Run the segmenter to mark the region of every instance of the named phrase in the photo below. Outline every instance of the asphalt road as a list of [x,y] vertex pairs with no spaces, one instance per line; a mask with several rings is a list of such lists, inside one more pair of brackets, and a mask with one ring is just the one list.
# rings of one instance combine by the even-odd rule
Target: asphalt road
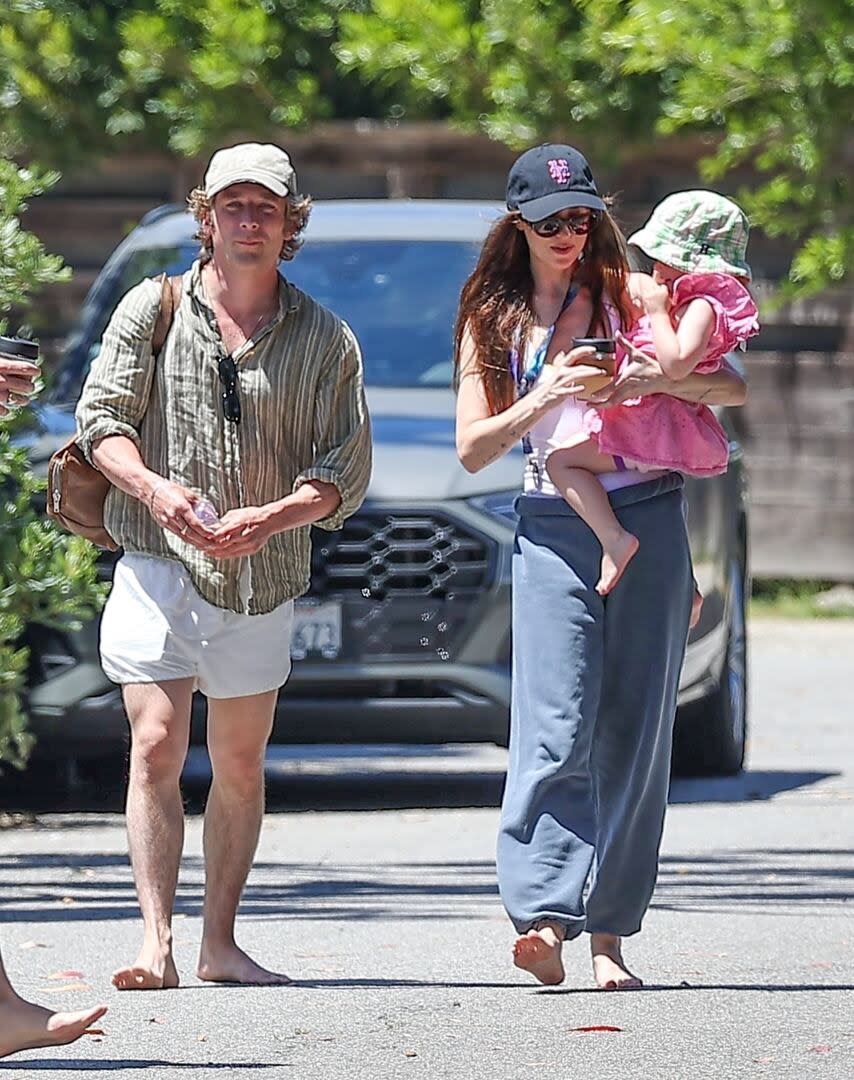
[[[34,1051],[0,1063],[0,1070],[33,1080],[55,1069],[74,1077],[261,1078],[452,1078],[500,1080],[649,1077],[655,1080],[770,1078],[854,1080],[854,694],[854,621],[783,623],[766,621],[752,625],[752,735],[748,769],[740,778],[674,782],[659,883],[643,934],[627,943],[627,958],[648,982],[644,992],[612,994],[592,990],[583,942],[569,948],[566,986],[547,991],[527,981],[510,965],[511,932],[495,893],[493,847],[504,753],[491,747],[359,750],[283,754],[270,766],[274,805],[285,809],[268,816],[242,910],[239,941],[264,962],[298,977],[298,986],[278,989],[211,987],[194,978],[202,879],[200,819],[190,817],[176,924],[176,953],[185,984],[178,991],[120,994],[109,987],[109,971],[134,955],[140,932],[120,817],[82,813],[40,816],[34,824],[4,830],[0,843],[1,940],[9,972],[21,992],[57,1008],[75,1008],[102,999],[111,1006],[99,1035],[54,1052]],[[595,1025],[619,1030],[581,1031]]]

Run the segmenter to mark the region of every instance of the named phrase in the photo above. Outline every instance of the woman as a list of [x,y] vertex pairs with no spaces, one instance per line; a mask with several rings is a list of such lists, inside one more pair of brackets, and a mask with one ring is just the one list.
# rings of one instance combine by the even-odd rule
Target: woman
[[[606,383],[589,347],[559,354],[550,338],[559,315],[577,303],[591,334],[610,336],[629,327],[631,318],[625,246],[582,154],[569,146],[544,145],[525,152],[510,169],[507,191],[508,213],[493,226],[476,268],[463,289],[456,330],[457,446],[462,464],[474,473],[523,440],[526,462],[513,566],[513,688],[509,763],[497,851],[500,896],[519,934],[514,947],[515,964],[548,985],[563,981],[562,944],[585,931],[591,935],[594,980],[603,989],[641,986],[622,959],[621,938],[638,932],[653,891],[667,795],[677,687],[687,637],[692,595],[692,572],[685,525],[681,475],[663,470],[642,473],[627,469],[598,476],[623,527],[639,537],[640,549],[607,597],[596,592],[601,556],[599,541],[551,485],[545,465],[550,450],[581,424],[587,398]],[[739,404],[745,396],[743,381],[729,371],[672,382],[623,339],[635,360],[596,401],[604,405],[663,390],[686,400]]]

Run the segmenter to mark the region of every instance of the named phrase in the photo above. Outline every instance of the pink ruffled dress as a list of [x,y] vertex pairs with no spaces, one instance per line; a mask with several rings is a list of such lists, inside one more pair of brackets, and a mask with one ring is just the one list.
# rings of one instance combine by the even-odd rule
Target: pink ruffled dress
[[[710,476],[726,471],[728,460],[728,437],[712,411],[703,404],[686,402],[666,394],[654,394],[626,401],[618,406],[601,410],[587,409],[582,429],[597,442],[600,452],[621,459],[626,466],[640,469],[667,468],[698,476]],[[696,297],[708,301],[714,311],[715,323],[706,354],[694,370],[702,375],[721,369],[724,355],[759,331],[757,308],[748,291],[734,277],[719,273],[693,273],[678,278],[673,286],[671,311],[676,312]],[[636,347],[654,358],[655,354],[649,317],[643,315],[626,336]],[[617,371],[629,362],[629,355],[623,350],[618,350]]]

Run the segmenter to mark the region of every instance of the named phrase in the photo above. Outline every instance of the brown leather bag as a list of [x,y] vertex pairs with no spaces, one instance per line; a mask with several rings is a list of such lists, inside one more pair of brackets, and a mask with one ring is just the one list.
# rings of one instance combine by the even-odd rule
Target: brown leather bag
[[[47,513],[49,517],[69,532],[82,536],[97,546],[112,551],[117,550],[118,545],[106,529],[104,523],[104,503],[111,485],[107,477],[87,461],[74,436],[51,456],[48,469]],[[168,277],[163,273],[157,277],[161,284],[161,299],[159,312],[152,335],[152,352],[156,360],[166,340],[181,296],[182,276]]]

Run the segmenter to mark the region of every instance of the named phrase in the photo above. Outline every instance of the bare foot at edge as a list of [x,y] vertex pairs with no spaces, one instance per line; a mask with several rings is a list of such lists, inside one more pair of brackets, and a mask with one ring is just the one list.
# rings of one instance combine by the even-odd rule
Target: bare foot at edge
[[600,569],[600,578],[596,586],[597,593],[602,596],[607,595],[618,583],[629,563],[639,549],[639,541],[637,537],[630,533],[623,530],[615,541],[603,547],[603,552]]
[[179,985],[179,976],[171,952],[161,959],[155,960],[143,951],[135,964],[116,970],[112,976],[112,985],[119,990],[161,990],[175,988]]
[[283,973],[272,972],[260,966],[235,944],[229,946],[215,947],[202,945],[197,972],[199,978],[206,981],[252,985],[288,985],[294,981]]
[[622,957],[620,937],[608,934],[591,934],[591,950],[594,979],[598,987],[605,990],[620,990],[637,989],[643,986],[642,980],[629,971]]
[[0,1058],[24,1050],[68,1044],[75,1041],[83,1035],[89,1027],[108,1011],[105,1005],[74,1013],[55,1013],[19,998],[0,1003]]
[[545,927],[539,930],[532,929],[517,939],[513,947],[514,965],[530,973],[543,985],[557,985],[563,982],[565,974],[562,958],[562,940],[554,930],[549,927]]

